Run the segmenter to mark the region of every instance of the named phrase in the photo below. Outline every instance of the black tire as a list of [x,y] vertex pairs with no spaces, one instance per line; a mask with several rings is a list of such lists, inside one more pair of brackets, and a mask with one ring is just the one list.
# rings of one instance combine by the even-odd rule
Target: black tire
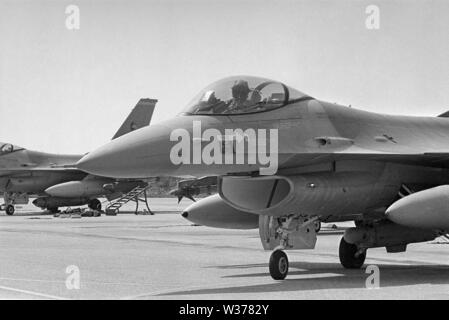
[[269,262],[269,269],[271,277],[275,280],[284,280],[286,277],[288,273],[289,265],[288,258],[284,251],[280,250],[276,250],[271,254]]
[[315,228],[315,232],[318,233],[320,232],[321,228],[321,221],[316,221],[314,222]]
[[49,208],[47,209],[51,212],[49,213],[55,214],[59,213],[59,211],[58,207],[52,207],[54,208]]
[[14,206],[12,205],[7,205],[5,209],[6,214],[10,216],[12,216],[14,214],[15,210]]
[[102,208],[101,202],[97,199],[93,199],[89,201],[88,206],[90,209],[94,210],[101,211],[101,206]]
[[362,220],[354,220],[354,224],[355,226],[360,228],[364,226],[364,221]]
[[356,253],[358,252],[358,248],[355,244],[351,244],[345,241],[343,236],[340,242],[339,249],[339,255],[340,261],[343,267],[349,269],[358,269],[362,267],[365,261],[366,257],[366,251],[360,254],[356,258]]

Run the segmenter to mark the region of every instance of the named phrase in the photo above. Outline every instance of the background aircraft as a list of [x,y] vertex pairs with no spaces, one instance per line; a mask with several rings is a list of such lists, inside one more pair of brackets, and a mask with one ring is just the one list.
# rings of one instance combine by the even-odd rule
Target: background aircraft
[[[78,168],[94,174],[120,178],[143,178],[158,175],[218,175],[218,194],[193,203],[182,215],[189,220],[208,226],[227,228],[258,228],[264,249],[273,250],[269,263],[270,274],[275,279],[284,279],[288,272],[288,259],[284,249],[313,249],[317,240],[314,222],[355,221],[355,227],[346,230],[339,247],[340,262],[346,268],[360,268],[364,263],[368,248],[385,247],[388,252],[403,252],[410,243],[429,241],[449,231],[447,203],[449,196],[449,120],[444,117],[426,117],[396,116],[372,113],[318,100],[276,81],[255,77],[239,76],[223,79],[205,88],[179,116],[160,124],[138,130],[111,142],[84,157],[77,164]],[[277,161],[277,171],[270,175],[261,175],[261,170],[268,165],[259,159],[255,164],[248,160],[263,155],[259,148],[271,146],[277,142],[277,148],[272,153]],[[236,148],[238,130],[245,130],[258,129],[257,153]],[[228,155],[231,149],[231,162],[217,161],[207,164],[201,159],[193,165],[195,148],[203,152],[208,149],[211,156]],[[170,136],[182,129],[189,140],[186,145],[193,148],[172,153],[174,147],[179,145],[180,141]],[[194,136],[194,122],[201,124],[201,131],[215,129],[217,133],[207,138]],[[259,134],[273,129],[279,135],[275,142]],[[173,155],[185,158],[185,163],[170,161]],[[238,156],[245,158],[241,164],[235,164]],[[220,136],[231,128],[233,133]]]
[[[106,196],[110,201],[142,184],[142,181],[132,180],[119,180],[93,176],[72,167],[83,155],[65,155],[53,154],[29,150],[7,143],[0,143],[0,191],[3,192],[5,203],[3,207],[8,215],[14,214],[16,204],[28,204],[30,196],[38,196],[32,203],[43,209],[47,209],[53,212],[58,212],[58,207],[67,206],[77,206],[87,204],[92,209],[101,210],[101,204],[97,197]],[[150,123],[157,99],[141,99],[112,138],[115,139],[139,128],[146,126]]]

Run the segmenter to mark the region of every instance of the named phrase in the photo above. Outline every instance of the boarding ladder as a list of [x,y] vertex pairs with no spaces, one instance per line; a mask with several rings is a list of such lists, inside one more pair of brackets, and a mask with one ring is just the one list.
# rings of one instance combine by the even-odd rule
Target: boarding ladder
[[146,191],[149,187],[148,183],[143,184],[139,185],[134,188],[130,191],[119,198],[114,200],[107,206],[105,210],[106,214],[114,215],[118,213],[119,209],[124,205],[130,201],[136,202],[135,214],[139,214],[138,213],[139,202],[144,202],[150,214],[153,214],[148,204],[148,200]]
[[403,198],[416,192],[411,188],[411,187],[404,184],[402,184],[398,192],[398,196],[399,198]]

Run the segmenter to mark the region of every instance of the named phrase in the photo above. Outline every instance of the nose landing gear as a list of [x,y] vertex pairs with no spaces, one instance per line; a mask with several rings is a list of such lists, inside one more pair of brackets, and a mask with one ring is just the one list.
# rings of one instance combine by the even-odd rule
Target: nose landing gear
[[284,280],[286,277],[288,273],[289,265],[288,258],[284,251],[283,251],[279,249],[273,252],[270,257],[269,264],[269,269],[271,277],[275,280]]
[[265,250],[273,250],[269,262],[269,269],[271,277],[275,280],[282,280],[286,278],[289,268],[289,261],[284,249],[314,249],[316,242],[317,217],[311,218],[298,215],[291,215],[284,217],[275,217],[261,216],[259,219],[259,231],[263,245]]

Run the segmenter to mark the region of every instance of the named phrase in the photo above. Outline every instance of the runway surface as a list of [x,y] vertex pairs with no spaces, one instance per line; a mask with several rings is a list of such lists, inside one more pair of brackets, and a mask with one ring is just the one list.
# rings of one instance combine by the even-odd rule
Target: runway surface
[[[193,226],[178,214],[183,208],[191,203],[184,199],[178,207],[175,199],[151,199],[151,208],[157,212],[155,216],[127,214],[112,216],[73,218],[55,218],[50,215],[43,215],[31,206],[22,207],[12,218],[0,212],[0,298],[7,299],[228,299],[449,299],[449,242],[443,241],[409,245],[407,253],[387,254],[384,249],[369,249],[366,265],[377,265],[380,271],[380,289],[367,289],[365,284],[369,275],[364,270],[345,270],[340,266],[338,258],[338,246],[345,227],[352,224],[339,224],[337,230],[324,227],[319,236],[316,249],[312,251],[289,251],[290,273],[286,281],[275,281],[270,278],[267,265],[270,253],[262,250],[257,230],[243,231],[216,229],[199,226]],[[76,273],[79,269],[79,289],[76,289]]]

